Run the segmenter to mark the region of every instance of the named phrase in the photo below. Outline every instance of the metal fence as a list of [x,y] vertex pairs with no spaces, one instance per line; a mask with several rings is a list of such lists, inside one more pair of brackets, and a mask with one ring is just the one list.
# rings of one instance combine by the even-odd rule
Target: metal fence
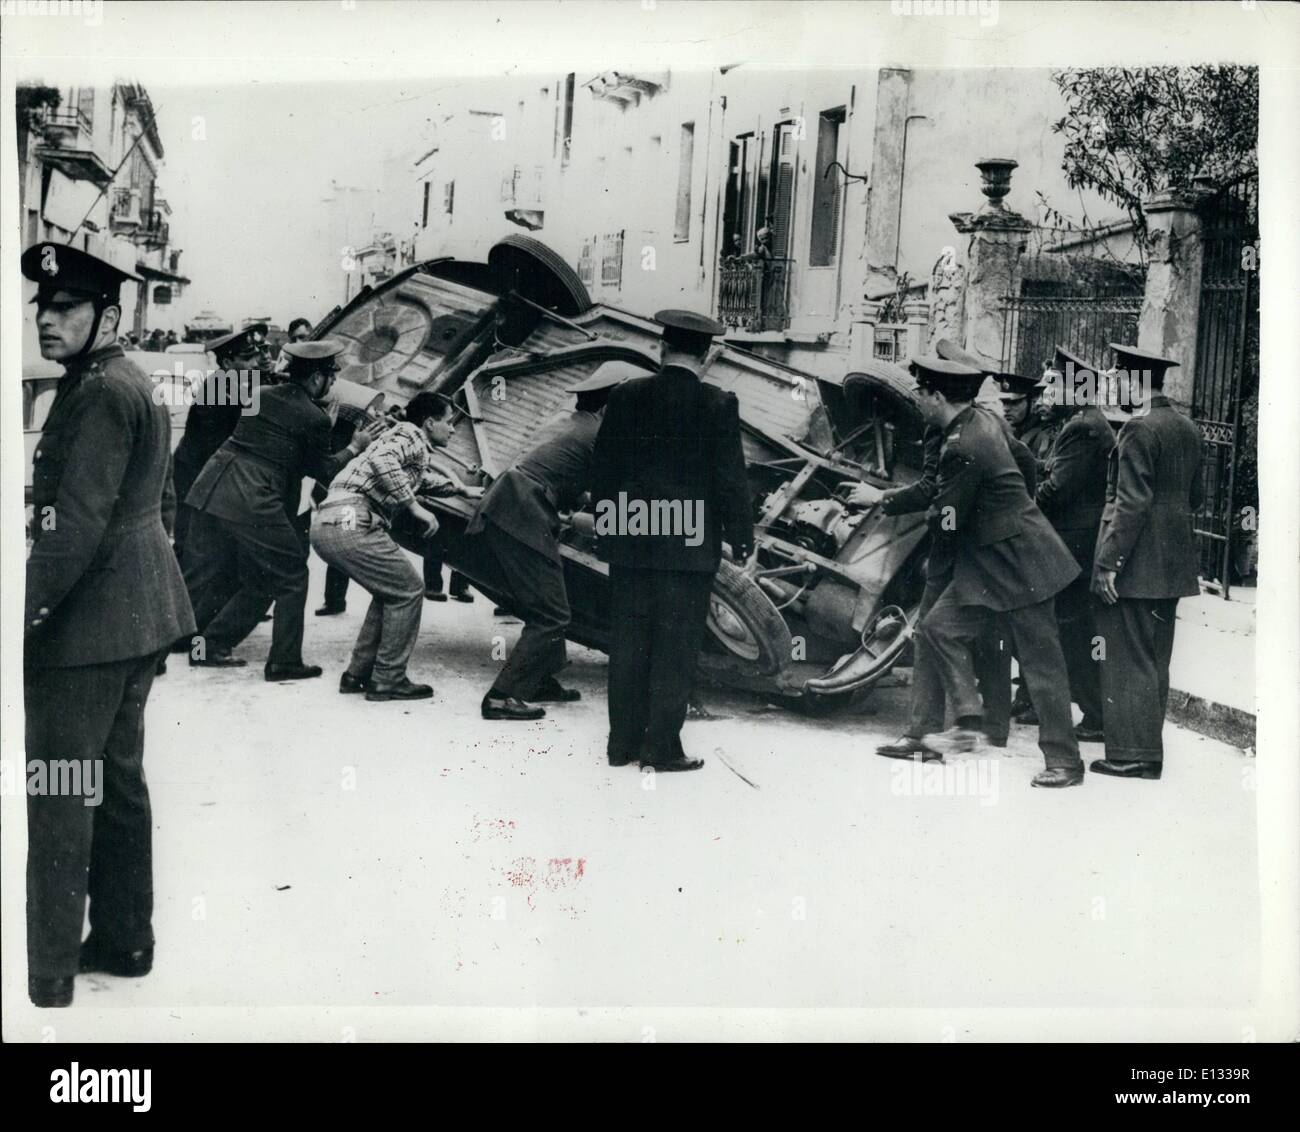
[[1242,446],[1242,402],[1258,390],[1258,179],[1254,174],[1221,188],[1201,206],[1202,268],[1193,390],[1192,415],[1202,434],[1204,504],[1195,518],[1202,581],[1227,598],[1234,574],[1234,540],[1254,529],[1258,500],[1254,494],[1255,450]]
[[1029,377],[1039,377],[1059,344],[1100,369],[1108,369],[1114,363],[1109,341],[1136,342],[1138,321],[1143,300],[1142,293],[1121,295],[1083,296],[1008,296],[1004,301],[1002,364],[1007,371]]

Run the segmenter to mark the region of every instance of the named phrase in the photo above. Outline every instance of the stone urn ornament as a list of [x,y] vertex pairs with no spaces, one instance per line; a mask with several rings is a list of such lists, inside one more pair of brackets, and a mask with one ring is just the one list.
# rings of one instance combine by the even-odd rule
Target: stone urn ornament
[[976,168],[980,170],[983,180],[981,191],[988,199],[981,212],[1006,211],[1002,199],[1009,193],[1012,171],[1018,167],[1018,161],[1008,158],[986,158],[976,163]]

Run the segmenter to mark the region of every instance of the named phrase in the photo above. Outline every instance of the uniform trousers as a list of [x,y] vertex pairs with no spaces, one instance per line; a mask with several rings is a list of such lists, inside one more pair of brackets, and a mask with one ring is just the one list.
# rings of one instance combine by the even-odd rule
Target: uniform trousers
[[[62,978],[76,974],[87,895],[91,929],[100,945],[112,951],[133,951],[153,947],[152,826],[150,803],[143,768],[145,708],[161,652],[109,663],[63,668],[29,668],[24,672],[28,774],[27,942],[29,978]],[[80,774],[80,793],[53,790],[61,767],[69,770],[74,763]],[[33,788],[42,774],[47,793]],[[78,780],[63,778],[65,788]]]
[[608,687],[609,732],[608,753],[613,758],[663,763],[683,756],[680,734],[694,682],[697,658],[703,639],[714,576],[711,572],[644,569],[610,565],[610,633]]
[[274,602],[276,608],[267,668],[302,664],[304,616],[308,588],[307,539],[286,513],[278,522],[258,524],[238,523],[198,511],[192,516],[185,549],[184,577],[194,611],[198,635],[205,639],[207,648],[235,648],[255,629]]
[[1099,661],[1093,657],[1093,640],[1097,632],[1092,596],[1090,592],[1091,565],[1055,597],[1060,641],[1066,662],[1072,699],[1083,711],[1082,725],[1091,728],[1103,728],[1104,720]]
[[[983,707],[984,728],[990,739],[1001,741],[1009,736],[1011,701],[1011,653],[1004,626],[995,621],[972,648],[972,663]],[[913,668],[909,723],[906,733],[908,737],[917,739],[944,729],[947,700],[940,667],[923,632],[918,631],[913,638]],[[950,575],[935,580],[927,579],[918,612],[918,627],[947,587]]]
[[1178,599],[1145,599],[1121,597],[1115,606],[1097,602],[1095,612],[1096,627],[1104,643],[1104,654],[1100,664],[1101,687],[1105,708],[1105,750],[1107,759],[1161,763],[1163,758],[1162,734],[1169,694],[1169,666],[1173,648]]
[[317,512],[311,531],[311,545],[322,559],[373,595],[347,668],[352,676],[389,688],[405,679],[408,663],[417,641],[422,612],[424,585],[419,573],[373,512],[359,498],[349,497],[347,501],[323,506]]
[[524,627],[515,646],[493,684],[491,693],[503,697],[513,697],[526,701],[537,692],[542,684],[561,670],[567,661],[565,634],[572,618],[561,561],[526,544],[488,520],[480,534],[471,537],[484,539],[505,579],[506,588],[522,612]]
[[961,604],[950,587],[938,600],[922,624],[922,631],[933,651],[951,708],[958,718],[981,717],[983,707],[976,680],[971,653],[979,640],[994,630],[999,619],[1003,619],[1015,646],[1020,665],[1039,717],[1039,745],[1048,768],[1062,767],[1074,769],[1082,766],[1071,715],[1068,676],[1058,634],[1053,599],[1000,613],[982,605]]

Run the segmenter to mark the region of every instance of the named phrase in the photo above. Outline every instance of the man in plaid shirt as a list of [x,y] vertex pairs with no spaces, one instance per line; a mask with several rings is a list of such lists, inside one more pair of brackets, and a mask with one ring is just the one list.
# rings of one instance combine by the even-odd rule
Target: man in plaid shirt
[[439,529],[436,517],[418,502],[417,494],[478,496],[482,489],[463,486],[430,463],[435,448],[445,446],[452,434],[453,405],[441,395],[421,392],[406,407],[403,421],[393,426],[337,475],[313,520],[310,542],[320,557],[371,593],[372,599],[347,669],[340,679],[340,693],[364,693],[368,701],[408,700],[432,697],[432,686],[411,682],[405,670],[418,635],[424,591],[423,578],[388,532],[395,517],[406,512],[429,538]]

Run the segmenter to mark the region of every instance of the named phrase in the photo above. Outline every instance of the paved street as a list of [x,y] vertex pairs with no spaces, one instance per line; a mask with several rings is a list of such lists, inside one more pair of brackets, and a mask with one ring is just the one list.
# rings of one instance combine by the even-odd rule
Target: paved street
[[514,639],[519,623],[493,619],[489,603],[429,605],[411,674],[436,684],[433,702],[372,704],[334,689],[364,606],[356,589],[346,617],[309,620],[308,659],[326,665],[324,680],[275,687],[260,680],[268,624],[239,651],[256,663],[236,673],[191,670],[175,658],[150,701],[148,767],[156,823],[157,965],[145,981],[79,977],[79,1006],[636,1005],[922,1007],[1233,1006],[1251,997],[1258,910],[1252,763],[1225,745],[1170,727],[1167,777],[1158,783],[1094,779],[1059,794],[1029,788],[1039,762],[1031,731],[1018,727],[1002,757],[920,770],[873,756],[875,741],[899,733],[904,689],[881,693],[877,715],[812,721],[741,695],[712,692],[709,707],[724,718],[687,724],[686,748],[709,759],[702,773],[654,778],[604,764],[604,657],[578,648],[566,677],[585,697],[533,725],[486,724],[477,703],[494,670],[492,635]]

